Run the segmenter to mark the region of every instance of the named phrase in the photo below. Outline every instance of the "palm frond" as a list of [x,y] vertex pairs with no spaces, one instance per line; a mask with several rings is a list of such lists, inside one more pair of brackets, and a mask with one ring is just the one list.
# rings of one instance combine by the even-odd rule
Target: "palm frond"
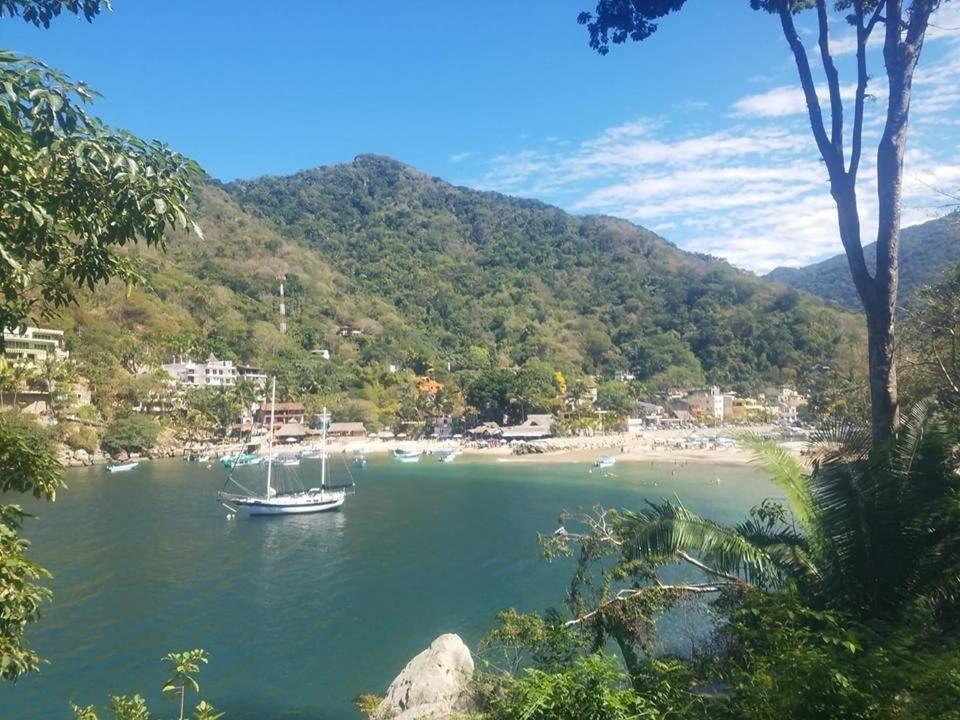
[[810,490],[808,473],[792,454],[772,440],[766,439],[752,433],[743,436],[742,441],[752,452],[754,461],[786,495],[790,507],[798,521],[807,529],[814,510],[813,498]]
[[630,541],[625,551],[637,554],[631,559],[673,558],[679,550],[697,556],[706,564],[722,572],[736,575],[754,583],[781,585],[784,580],[780,569],[765,550],[753,544],[735,529],[700,516],[685,508],[679,501],[658,503],[648,501],[648,508],[634,515],[626,531]]
[[809,588],[822,582],[823,574],[810,551],[808,538],[788,526],[772,526],[751,517],[736,526],[737,532],[749,542],[762,549],[769,555],[784,575]]

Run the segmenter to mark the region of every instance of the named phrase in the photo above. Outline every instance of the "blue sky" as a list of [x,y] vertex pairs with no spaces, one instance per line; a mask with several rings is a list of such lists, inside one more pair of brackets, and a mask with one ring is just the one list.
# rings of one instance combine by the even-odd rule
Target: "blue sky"
[[[743,267],[763,272],[779,264],[801,264],[840,252],[833,213],[796,84],[796,71],[775,19],[749,10],[747,0],[694,2],[681,14],[665,19],[659,33],[644,43],[617,47],[606,58],[593,54],[575,17],[591,0],[534,0],[475,3],[429,1],[345,3],[325,0],[273,3],[242,0],[114,0],[114,10],[91,24],[69,17],[44,32],[5,18],[3,46],[38,57],[87,82],[104,95],[95,109],[106,121],[149,138],[159,138],[198,160],[212,175],[225,180],[283,173],[351,159],[362,152],[384,153],[451,182],[542,199],[578,213],[602,212],[624,217],[654,229],[685,248],[723,256]],[[920,64],[907,173],[906,220],[908,224],[935,217],[944,201],[929,186],[957,189],[960,180],[960,2],[945,4]],[[882,109],[882,67],[874,56],[877,100],[867,130],[867,148],[876,143],[878,110]],[[861,196],[866,217],[873,207],[872,162],[864,164]],[[850,53],[840,59],[849,80]],[[841,49],[847,39],[840,25],[836,37]]]

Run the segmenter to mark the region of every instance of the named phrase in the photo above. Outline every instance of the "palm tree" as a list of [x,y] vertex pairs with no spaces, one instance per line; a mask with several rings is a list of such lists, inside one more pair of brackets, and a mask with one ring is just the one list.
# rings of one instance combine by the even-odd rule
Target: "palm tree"
[[4,358],[0,356],[0,410],[2,410],[4,406],[3,399],[4,393],[10,389],[12,385],[12,371],[10,363]]
[[31,382],[35,379],[37,374],[33,366],[27,363],[18,361],[10,364],[10,387],[12,391],[13,399],[13,405],[16,409],[19,394],[28,390]]
[[626,516],[620,530],[624,559],[665,561],[690,558],[709,571],[768,588],[791,587],[816,606],[841,607],[864,616],[894,612],[920,600],[945,608],[960,597],[960,479],[953,453],[960,440],[960,433],[937,414],[930,401],[921,403],[908,412],[896,437],[882,451],[872,451],[869,429],[840,423],[818,437],[820,451],[809,473],[791,455],[771,441],[750,440],[760,462],[786,496],[786,506],[767,502],[736,527],[725,526],[689,512],[680,502],[651,503],[646,510]]
[[55,413],[59,394],[58,389],[76,379],[76,370],[69,361],[59,359],[49,354],[36,368],[36,378],[42,380],[44,388],[48,396],[51,413]]
[[240,413],[250,412],[253,403],[257,401],[261,395],[259,387],[250,380],[238,380],[230,389],[230,394],[233,404],[240,408]]

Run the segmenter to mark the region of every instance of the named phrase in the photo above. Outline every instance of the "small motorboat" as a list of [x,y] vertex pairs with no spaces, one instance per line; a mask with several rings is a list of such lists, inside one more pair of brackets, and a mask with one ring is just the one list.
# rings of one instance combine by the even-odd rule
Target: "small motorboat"
[[423,452],[419,450],[410,450],[398,448],[393,451],[393,458],[400,462],[419,462]]
[[449,463],[453,462],[460,453],[455,450],[451,451],[445,452],[439,454],[438,458],[439,462],[444,463]]
[[323,457],[327,457],[327,453],[321,447],[313,445],[306,448],[300,452],[299,457],[302,459],[319,459]]
[[359,455],[352,459],[352,464],[355,466],[361,467],[365,466],[367,462],[367,458],[363,455]]
[[295,467],[300,465],[300,459],[297,455],[283,454],[278,457],[275,462],[282,466]]
[[106,471],[109,473],[114,473],[127,472],[132,470],[138,466],[139,462],[134,461],[130,462],[106,466]]
[[185,462],[207,463],[210,459],[210,455],[206,453],[201,453],[199,454],[193,454],[187,455],[184,459]]
[[221,464],[226,468],[240,467],[245,466],[258,465],[262,463],[264,458],[258,455],[251,453],[242,453],[234,455],[226,456],[221,459]]
[[616,458],[611,455],[603,455],[598,457],[594,465],[595,467],[600,468],[610,468],[616,465]]

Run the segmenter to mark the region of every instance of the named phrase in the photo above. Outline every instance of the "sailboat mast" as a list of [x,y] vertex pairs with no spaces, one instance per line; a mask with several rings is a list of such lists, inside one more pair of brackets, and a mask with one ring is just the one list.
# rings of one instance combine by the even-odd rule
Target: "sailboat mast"
[[324,406],[322,411],[321,420],[322,429],[321,458],[321,489],[322,491],[325,485],[327,454],[327,445],[326,441],[329,416],[326,406]]
[[270,426],[269,436],[268,459],[267,486],[266,497],[271,497],[272,464],[273,460],[273,449],[274,435],[275,413],[276,380],[274,376],[272,380],[271,401]]

